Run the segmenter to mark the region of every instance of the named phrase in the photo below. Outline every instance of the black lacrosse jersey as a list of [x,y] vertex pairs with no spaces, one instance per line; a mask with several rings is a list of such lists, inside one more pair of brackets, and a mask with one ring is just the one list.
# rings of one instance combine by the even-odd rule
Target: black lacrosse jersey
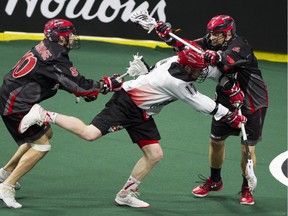
[[45,39],[38,44],[26,53],[16,64],[3,78],[3,82],[0,88],[0,115],[9,115],[29,111],[32,106],[36,103],[38,103],[55,95],[58,89],[62,89],[77,96],[81,96],[92,95],[97,96],[99,93],[99,82],[89,79],[87,79],[79,73],[70,60],[68,54],[69,50],[57,43],[56,43]]
[[[258,66],[258,62],[255,56],[252,48],[246,39],[240,36],[236,35],[231,38],[226,45],[222,47],[221,60],[217,65],[222,74],[229,77],[237,79],[240,85],[241,90],[244,92],[245,96],[242,108],[243,114],[249,114],[253,113],[257,110],[264,107],[268,107],[268,93],[267,89],[266,84],[263,79],[261,71]],[[217,86],[216,90],[218,97],[220,101],[217,101],[228,107],[232,106],[228,100],[224,99],[225,95],[221,86]],[[208,49],[212,49],[209,40],[207,40],[207,36],[199,39],[195,40],[204,50]],[[223,100],[221,100],[221,96]]]

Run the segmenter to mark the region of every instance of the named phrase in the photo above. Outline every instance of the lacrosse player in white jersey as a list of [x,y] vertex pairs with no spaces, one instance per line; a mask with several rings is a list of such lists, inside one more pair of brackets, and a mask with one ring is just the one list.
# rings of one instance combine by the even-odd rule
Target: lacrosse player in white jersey
[[197,91],[192,81],[203,82],[207,75],[214,77],[216,81],[219,74],[216,67],[208,73],[208,67],[201,56],[192,50],[183,50],[177,55],[163,60],[156,63],[154,67],[149,68],[141,61],[136,61],[130,62],[130,69],[135,70],[139,70],[142,75],[145,70],[145,75],[138,76],[137,79],[124,82],[120,91],[116,92],[108,102],[103,110],[93,119],[89,125],[85,125],[82,121],[72,116],[68,116],[53,112],[47,111],[38,104],[33,106],[30,111],[23,119],[19,127],[19,132],[22,133],[33,124],[41,125],[45,122],[49,122],[54,123],[86,140],[93,141],[111,132],[114,132],[125,128],[129,135],[133,143],[137,144],[143,153],[143,156],[138,160],[133,169],[130,176],[124,186],[116,195],[115,202],[119,205],[124,205],[139,208],[146,208],[151,205],[139,199],[137,191],[140,183],[143,179],[163,157],[163,152],[159,142],[161,138],[156,125],[152,116],[159,113],[164,106],[179,99],[188,104],[196,110],[205,114],[213,115],[216,120],[226,122],[233,127],[238,128],[241,123],[246,123],[246,117],[238,114],[239,111],[231,112],[225,107],[220,104],[215,103],[213,100]]

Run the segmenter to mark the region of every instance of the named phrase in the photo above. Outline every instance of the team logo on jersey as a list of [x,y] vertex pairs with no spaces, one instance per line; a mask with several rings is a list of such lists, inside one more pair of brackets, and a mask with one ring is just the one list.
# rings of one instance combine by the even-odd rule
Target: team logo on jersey
[[115,126],[111,126],[108,130],[108,132],[115,132],[120,130],[123,129],[123,126],[119,125]]
[[233,47],[232,50],[239,53],[240,51],[240,47]]
[[78,76],[79,73],[78,72],[76,68],[74,67],[70,67],[71,74],[75,77]]
[[271,173],[274,177],[275,178],[280,182],[285,185],[288,186],[288,176],[287,172],[288,166],[287,167],[288,161],[288,151],[285,151],[274,158],[271,162],[269,166],[269,169]]

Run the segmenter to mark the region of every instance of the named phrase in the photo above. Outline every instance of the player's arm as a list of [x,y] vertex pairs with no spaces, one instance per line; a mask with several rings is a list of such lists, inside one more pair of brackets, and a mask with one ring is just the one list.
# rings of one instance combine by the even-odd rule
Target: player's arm
[[87,101],[91,101],[96,99],[99,93],[106,94],[111,91],[116,91],[120,89],[122,85],[122,81],[120,82],[116,82],[116,78],[120,75],[115,74],[110,77],[102,77],[102,79],[98,80],[87,79],[87,78],[79,73],[76,68],[71,65],[54,65],[55,70],[54,73],[48,73],[54,81],[59,84],[60,88],[68,92],[80,97],[84,97]]
[[236,108],[234,112],[230,112],[228,108],[225,107],[221,104],[217,103],[206,95],[204,95],[197,91],[193,85],[186,84],[183,89],[183,86],[174,91],[175,92],[177,96],[176,97],[191,105],[195,110],[204,114],[209,114],[214,116],[215,120],[219,121],[220,120],[227,123],[232,127],[238,128],[240,127],[240,123],[244,123],[245,124],[247,120],[245,116],[239,114],[237,109]]
[[242,106],[244,98],[244,92],[241,90],[239,82],[234,78],[227,76],[220,71],[218,67],[214,66],[215,67],[209,66],[208,69],[208,73],[207,78],[209,78],[213,80],[219,84],[221,86],[222,86],[224,94],[225,94],[228,96],[229,96],[230,103],[234,106],[239,108]]

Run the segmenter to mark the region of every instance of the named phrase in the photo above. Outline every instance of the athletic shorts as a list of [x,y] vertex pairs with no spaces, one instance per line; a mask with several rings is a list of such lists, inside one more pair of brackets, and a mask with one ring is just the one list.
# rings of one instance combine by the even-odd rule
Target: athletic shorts
[[161,138],[158,130],[153,118],[152,117],[146,118],[145,112],[141,108],[137,107],[128,94],[122,89],[122,90],[115,92],[114,94],[105,106],[105,108],[92,120],[91,124],[98,128],[102,133],[103,136],[110,132],[115,132],[122,129],[126,129],[133,143],[137,143],[142,140],[160,140]]
[[[255,146],[260,140],[261,142],[262,135],[262,131],[267,108],[265,107],[266,108],[261,108],[256,111],[252,114],[244,114],[247,119],[247,123],[245,126],[245,128],[247,136],[248,145],[251,146]],[[217,121],[213,118],[211,126],[211,131],[210,138],[213,140],[224,140],[228,137],[232,135],[237,136],[239,136],[241,129],[237,129],[232,127],[226,123],[222,122],[221,120]],[[241,144],[244,145],[243,138],[241,138]]]
[[18,131],[18,127],[24,115],[25,115],[29,112],[24,112],[26,113],[20,113],[4,116],[2,116],[3,121],[6,127],[13,138],[17,144],[19,146],[25,143],[30,143],[40,138],[47,132],[50,127],[49,123],[46,123],[41,126],[35,125],[34,125],[29,128],[22,134],[21,135]]

